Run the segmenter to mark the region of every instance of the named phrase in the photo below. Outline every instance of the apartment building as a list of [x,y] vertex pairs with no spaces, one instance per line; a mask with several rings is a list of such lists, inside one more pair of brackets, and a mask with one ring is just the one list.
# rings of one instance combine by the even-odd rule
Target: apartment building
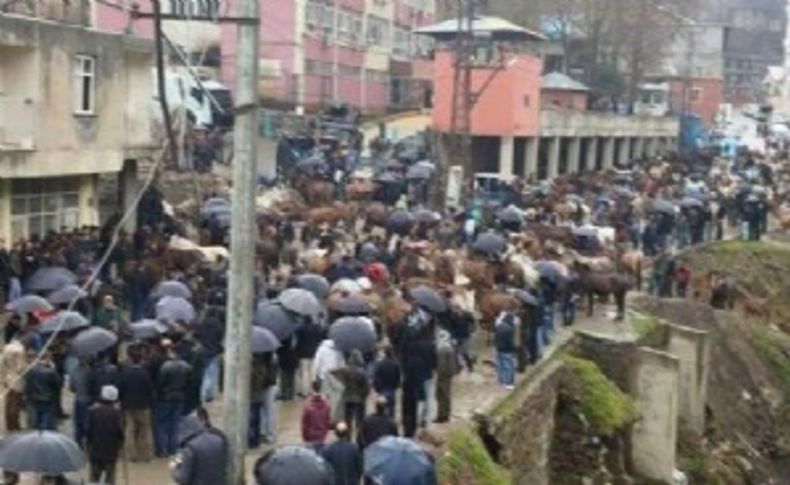
[[[346,102],[366,113],[382,113],[390,109],[419,108],[429,96],[432,74],[432,41],[412,33],[416,28],[434,22],[435,0],[271,0],[261,3],[261,95],[267,105],[300,111],[313,111],[336,100]],[[222,79],[229,86],[235,86],[235,65],[236,27],[232,24],[222,24]]]
[[151,67],[153,63],[152,42],[138,38],[102,33],[88,28],[87,2],[68,5],[63,2],[40,0],[35,11],[0,15],[0,238],[6,246],[17,240],[64,228],[99,224],[98,190],[100,177],[117,176],[120,207],[134,196],[138,168],[149,163],[154,151],[154,139],[149,108],[152,89]]

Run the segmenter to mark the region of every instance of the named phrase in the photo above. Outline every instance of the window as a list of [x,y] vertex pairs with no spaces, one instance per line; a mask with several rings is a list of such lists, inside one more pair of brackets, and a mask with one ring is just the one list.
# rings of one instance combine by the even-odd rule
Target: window
[[350,45],[360,45],[362,42],[362,18],[358,15],[353,13],[342,11],[338,11],[337,30],[337,37],[339,42]]
[[406,28],[395,27],[394,31],[393,50],[393,54],[405,57],[409,56],[411,52],[410,33]]
[[368,15],[367,20],[366,41],[369,46],[376,46],[386,48],[389,40],[389,22],[383,18],[372,15]]
[[204,17],[217,17],[219,12],[219,0],[170,0],[170,13],[177,16],[188,18],[193,16]]
[[691,89],[689,96],[689,100],[692,102],[696,102],[700,100],[702,96],[702,89],[698,87],[696,87]]
[[33,235],[43,236],[49,231],[58,231],[64,228],[71,229],[79,226],[79,178],[70,177],[68,178],[36,179],[17,179],[12,181],[11,210],[11,229],[13,239],[29,238]]
[[338,75],[346,77],[354,77],[359,78],[361,75],[361,68],[357,66],[350,66],[341,64],[338,68]]
[[389,84],[389,75],[387,71],[383,71],[368,69],[366,72],[366,78],[368,82],[384,84]]
[[74,84],[75,88],[75,114],[94,114],[95,106],[95,57],[83,55],[77,55],[75,59]]

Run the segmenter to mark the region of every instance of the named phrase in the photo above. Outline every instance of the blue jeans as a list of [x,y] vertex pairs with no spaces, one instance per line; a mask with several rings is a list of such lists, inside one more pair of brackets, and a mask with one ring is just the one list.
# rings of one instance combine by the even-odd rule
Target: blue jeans
[[554,323],[554,302],[552,301],[544,304],[543,311],[543,321],[541,326],[542,330],[543,345],[549,345],[553,336],[555,328]]
[[88,415],[91,403],[88,401],[83,401],[75,400],[73,408],[74,431],[75,441],[83,448],[85,444],[84,441],[86,436]]
[[45,402],[35,402],[29,404],[27,408],[27,422],[29,430],[45,430],[56,431],[57,426],[56,419],[56,404]]
[[278,391],[277,386],[271,386],[264,390],[260,410],[260,418],[261,426],[263,429],[263,437],[270,443],[275,443],[277,436],[276,421],[277,419],[276,398]]
[[576,302],[574,297],[564,299],[563,310],[563,324],[566,326],[570,326],[574,323],[576,314]]
[[201,402],[204,404],[213,400],[218,390],[220,367],[219,356],[215,356],[210,358],[205,367],[201,384]]
[[182,416],[184,402],[160,402],[156,404],[155,423],[155,444],[157,454],[169,456],[175,454],[178,446],[177,439],[177,430],[178,424]]
[[248,447],[251,449],[257,448],[261,442],[261,413],[263,406],[263,402],[250,402],[250,409],[248,429]]
[[515,366],[514,361],[514,354],[512,353],[497,351],[496,355],[497,359],[497,369],[498,381],[501,385],[510,386],[514,385],[514,370]]

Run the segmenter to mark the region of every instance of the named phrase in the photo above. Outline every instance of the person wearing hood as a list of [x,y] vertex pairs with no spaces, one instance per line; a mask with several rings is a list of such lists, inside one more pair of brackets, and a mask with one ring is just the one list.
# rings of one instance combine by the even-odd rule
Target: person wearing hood
[[178,431],[179,449],[175,457],[170,463],[171,477],[177,485],[213,485],[225,483],[226,479],[228,463],[228,441],[224,433],[211,425],[206,410],[199,407],[194,413],[183,418],[179,424]]
[[312,364],[312,373],[313,379],[320,382],[321,386],[321,390],[327,397],[332,406],[332,414],[333,418],[339,418],[341,397],[342,395],[342,385],[335,377],[331,375],[332,371],[341,368],[345,365],[344,359],[342,354],[337,348],[331,339],[325,339],[319,346]]
[[313,383],[313,393],[306,399],[303,409],[301,419],[301,428],[302,438],[305,443],[312,446],[317,449],[322,447],[331,428],[331,407],[329,402],[325,396],[321,393],[321,384],[318,380]]
[[88,414],[85,435],[85,442],[90,464],[90,478],[92,482],[99,483],[114,484],[116,466],[124,441],[124,432],[123,417],[121,411],[116,404],[119,396],[118,388],[108,385],[101,389],[99,402],[91,408]]
[[355,431],[360,429],[366,414],[366,406],[365,406],[370,389],[370,383],[364,366],[365,364],[362,355],[356,350],[351,353],[347,366],[334,370],[333,375],[337,377],[343,385],[344,389],[342,396],[344,415],[344,419],[350,429],[350,433],[353,437]]

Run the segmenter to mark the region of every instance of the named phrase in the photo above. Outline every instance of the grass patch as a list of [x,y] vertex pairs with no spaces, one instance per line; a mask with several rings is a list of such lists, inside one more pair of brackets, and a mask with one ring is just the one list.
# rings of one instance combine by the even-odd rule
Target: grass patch
[[452,433],[449,437],[446,453],[438,460],[438,473],[439,483],[446,485],[509,485],[512,481],[508,472],[493,461],[478,435],[468,428],[460,428]]
[[657,318],[651,315],[635,311],[631,313],[631,321],[634,331],[640,338],[648,336],[658,328],[659,322]]
[[779,339],[780,335],[776,335],[769,328],[757,327],[752,328],[751,334],[752,344],[765,362],[768,363],[776,377],[779,379],[783,387],[784,394],[786,400],[790,395],[790,359],[784,349]]
[[579,411],[584,415],[595,432],[606,435],[610,435],[638,419],[640,415],[634,400],[622,391],[604,375],[595,363],[588,360],[567,356],[563,357],[577,382],[578,388]]

